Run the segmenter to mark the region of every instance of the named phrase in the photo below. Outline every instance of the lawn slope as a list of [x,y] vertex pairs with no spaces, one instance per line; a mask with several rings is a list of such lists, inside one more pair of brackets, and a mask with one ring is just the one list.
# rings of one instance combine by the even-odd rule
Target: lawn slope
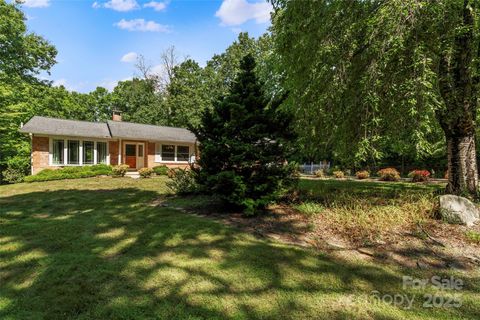
[[[434,275],[434,271],[405,270],[361,262],[342,261],[314,251],[258,239],[248,234],[203,217],[182,213],[173,209],[155,205],[152,201],[166,194],[165,177],[144,180],[96,178],[0,186],[0,319],[285,319],[461,319],[476,319],[480,309],[478,275],[468,274],[456,275],[465,281],[465,288],[460,292],[462,304],[461,308],[423,308],[423,293],[449,294],[431,289],[424,291],[402,288],[402,276],[427,277]],[[385,303],[378,303],[370,297],[373,289],[385,294],[406,294],[417,297],[411,310]]]

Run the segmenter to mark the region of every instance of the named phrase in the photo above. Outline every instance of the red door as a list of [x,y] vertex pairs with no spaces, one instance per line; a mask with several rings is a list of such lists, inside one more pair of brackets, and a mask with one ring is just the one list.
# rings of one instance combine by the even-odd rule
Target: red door
[[136,169],[136,145],[134,144],[126,144],[125,147],[125,164],[126,164],[131,168]]

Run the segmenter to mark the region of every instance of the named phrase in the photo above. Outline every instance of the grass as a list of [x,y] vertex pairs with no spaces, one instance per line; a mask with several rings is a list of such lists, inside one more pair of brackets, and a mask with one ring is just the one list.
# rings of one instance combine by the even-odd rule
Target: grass
[[[437,291],[430,287],[424,290],[402,289],[402,275],[424,279],[438,274],[433,270],[422,271],[352,260],[338,260],[315,251],[263,240],[212,220],[180,212],[171,208],[152,205],[152,201],[166,195],[165,176],[150,179],[108,178],[92,178],[0,186],[0,319],[286,319],[476,319],[480,308],[478,274],[441,273],[441,276],[455,275],[464,281],[465,287],[459,293],[463,305],[459,308],[422,308],[424,292],[447,296],[453,292]],[[372,289],[387,294],[406,294],[417,297],[411,310],[372,299]],[[316,192],[317,187],[306,182],[303,187]]]
[[297,210],[310,216],[315,215],[320,217],[324,222],[334,226],[342,232],[358,239],[373,240],[383,233],[387,233],[394,229],[423,222],[432,217],[435,194],[442,190],[443,185],[425,184],[417,184],[397,182],[371,182],[351,180],[347,181],[331,180],[301,180],[300,185],[302,203],[296,206]]
[[471,231],[467,231],[465,234],[466,238],[470,241],[474,243],[476,243],[480,244],[480,233],[472,230]]

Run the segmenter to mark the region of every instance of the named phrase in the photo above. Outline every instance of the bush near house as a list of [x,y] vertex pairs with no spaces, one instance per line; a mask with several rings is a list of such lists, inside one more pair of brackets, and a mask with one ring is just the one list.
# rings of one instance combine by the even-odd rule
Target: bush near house
[[153,167],[153,171],[158,175],[167,175],[169,170],[169,168],[165,165],[159,165],[161,166],[157,166]]
[[430,173],[428,170],[412,170],[408,175],[408,177],[410,177],[412,182],[425,182],[429,180],[431,174]]
[[172,179],[166,183],[167,187],[174,192],[178,194],[187,194],[194,193],[199,191],[199,187],[195,179],[195,174],[193,170],[183,169],[178,168],[170,171],[173,175],[169,176]]
[[23,181],[24,177],[29,174],[30,166],[30,158],[20,155],[16,155],[7,160],[6,164],[8,164],[6,168],[2,173],[1,179],[9,183],[18,183]]
[[103,175],[112,175],[112,167],[109,165],[100,164],[98,165],[87,166],[67,167],[63,168],[54,170],[50,169],[45,169],[35,175],[25,177],[24,180],[26,182],[33,182],[46,181],[68,179],[73,179],[91,177]]
[[322,169],[318,169],[320,170],[316,170],[314,173],[315,176],[319,178],[325,178],[326,176],[325,171]]
[[139,169],[139,175],[143,178],[149,178],[154,174],[154,170],[151,168],[146,167]]
[[116,177],[124,177],[127,172],[129,168],[129,166],[124,164],[122,165],[117,165],[112,168],[112,175]]
[[394,168],[385,168],[380,170],[379,169],[378,174],[379,176],[381,181],[399,181],[400,179],[400,173]]
[[345,177],[345,173],[343,171],[339,170],[338,171],[334,171],[333,174],[335,178],[343,178]]
[[370,177],[370,175],[369,171],[365,170],[361,170],[361,171],[356,172],[356,175],[357,179],[366,179]]

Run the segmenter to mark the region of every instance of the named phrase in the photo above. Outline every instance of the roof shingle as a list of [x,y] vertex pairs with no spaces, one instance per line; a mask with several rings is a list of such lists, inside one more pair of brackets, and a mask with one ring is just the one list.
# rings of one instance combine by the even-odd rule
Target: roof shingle
[[111,138],[110,133],[106,123],[59,119],[39,116],[33,116],[20,130],[20,132],[29,133],[51,135],[80,137],[103,138]]
[[81,137],[100,138],[115,138],[156,141],[181,142],[194,143],[196,139],[195,135],[189,130],[182,128],[171,127],[150,125],[119,121],[93,122],[71,120],[34,116],[20,129],[20,132],[49,135]]

